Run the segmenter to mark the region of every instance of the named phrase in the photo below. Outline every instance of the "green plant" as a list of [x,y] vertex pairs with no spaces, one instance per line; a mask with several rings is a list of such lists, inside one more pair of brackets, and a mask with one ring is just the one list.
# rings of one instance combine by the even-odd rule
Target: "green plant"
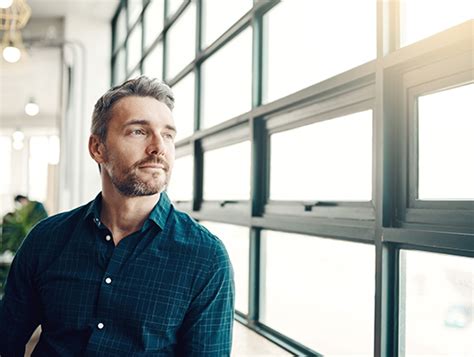
[[[0,257],[9,251],[15,255],[23,240],[36,223],[47,216],[47,214],[42,204],[35,201],[32,201],[11,213],[5,215],[0,226]],[[8,262],[2,262],[0,265],[0,296],[3,295],[4,282],[8,274],[9,266]]]

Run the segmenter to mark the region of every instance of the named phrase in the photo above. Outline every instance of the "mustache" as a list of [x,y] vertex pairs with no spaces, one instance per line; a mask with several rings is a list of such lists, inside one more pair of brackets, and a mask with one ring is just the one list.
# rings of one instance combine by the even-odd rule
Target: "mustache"
[[165,171],[169,171],[169,164],[164,158],[155,156],[154,156],[143,159],[137,162],[133,165],[133,169],[134,169],[147,164],[160,164],[164,166]]

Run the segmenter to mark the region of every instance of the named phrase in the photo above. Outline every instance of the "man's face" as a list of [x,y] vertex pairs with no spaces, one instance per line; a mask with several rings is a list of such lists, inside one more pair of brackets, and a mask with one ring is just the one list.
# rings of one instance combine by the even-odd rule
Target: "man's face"
[[164,190],[169,182],[173,166],[175,154],[174,142],[176,131],[171,111],[165,104],[151,97],[144,97],[130,96],[121,99],[114,104],[107,131],[107,135],[104,145],[104,153],[102,165],[103,174],[110,179],[111,183],[125,196],[143,196],[156,194]]

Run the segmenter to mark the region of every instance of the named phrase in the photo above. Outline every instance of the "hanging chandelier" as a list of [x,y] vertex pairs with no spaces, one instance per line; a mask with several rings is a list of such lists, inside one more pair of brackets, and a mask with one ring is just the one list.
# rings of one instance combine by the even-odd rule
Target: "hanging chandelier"
[[2,39],[1,46],[3,57],[7,62],[13,63],[18,61],[21,57],[21,53],[24,52],[24,48],[20,30],[26,25],[31,15],[31,9],[25,0],[0,0],[0,30],[4,31]]

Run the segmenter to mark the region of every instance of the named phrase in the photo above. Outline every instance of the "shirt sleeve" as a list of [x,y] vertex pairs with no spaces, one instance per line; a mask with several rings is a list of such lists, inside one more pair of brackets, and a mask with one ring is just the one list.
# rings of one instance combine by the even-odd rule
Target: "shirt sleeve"
[[0,356],[4,357],[13,356],[23,356],[26,344],[34,331],[39,324],[39,298],[35,288],[33,271],[34,265],[34,249],[32,243],[34,238],[32,232],[27,237],[20,248],[17,252],[10,268],[6,284],[3,298],[0,302]]
[[225,248],[222,246],[216,256],[216,260],[211,269],[210,276],[204,287],[194,299],[186,315],[178,335],[177,356],[230,356],[232,341],[232,332],[234,313],[234,287],[233,270]]

